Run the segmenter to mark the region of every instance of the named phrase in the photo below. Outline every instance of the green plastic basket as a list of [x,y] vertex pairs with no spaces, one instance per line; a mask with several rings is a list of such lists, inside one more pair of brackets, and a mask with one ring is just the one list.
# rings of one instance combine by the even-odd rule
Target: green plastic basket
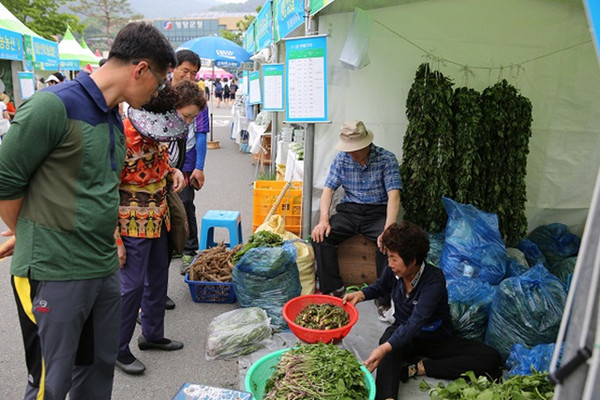
[[[289,350],[289,347],[266,355],[261,358],[251,366],[246,375],[244,385],[246,391],[251,392],[254,396],[254,400],[262,400],[266,393],[264,391],[266,382],[275,371],[280,358],[283,353]],[[368,400],[374,400],[376,391],[375,382],[370,372],[364,367],[364,366],[360,366],[365,376],[365,381],[369,393]]]

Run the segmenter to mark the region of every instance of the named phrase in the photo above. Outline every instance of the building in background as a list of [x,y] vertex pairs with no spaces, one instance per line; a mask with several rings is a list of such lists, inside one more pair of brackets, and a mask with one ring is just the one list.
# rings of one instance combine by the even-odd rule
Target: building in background
[[256,15],[256,13],[206,13],[202,14],[196,14],[192,17],[186,18],[154,19],[144,19],[143,21],[151,23],[165,35],[175,49],[185,41],[196,38],[206,36],[220,36],[223,30],[234,32],[239,32],[237,22],[243,20],[245,15]]

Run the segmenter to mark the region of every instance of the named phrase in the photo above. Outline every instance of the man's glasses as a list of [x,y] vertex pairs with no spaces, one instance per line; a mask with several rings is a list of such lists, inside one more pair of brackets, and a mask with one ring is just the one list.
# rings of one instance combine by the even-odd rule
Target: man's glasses
[[[155,73],[149,63],[147,63],[148,70],[152,73],[157,80],[159,84],[156,90],[158,92],[162,91],[167,85],[167,81],[166,79],[162,79],[159,75]],[[134,65],[138,65],[140,61],[135,61],[131,63]]]
[[148,69],[155,77],[159,83],[159,84],[156,90],[159,92],[163,90],[166,87],[167,83],[166,79],[162,79],[160,76],[155,73],[149,64],[148,65]]

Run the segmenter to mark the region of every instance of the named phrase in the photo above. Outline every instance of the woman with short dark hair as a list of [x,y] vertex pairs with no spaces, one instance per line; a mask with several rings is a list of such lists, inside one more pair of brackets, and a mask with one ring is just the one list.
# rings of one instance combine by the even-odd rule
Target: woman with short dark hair
[[429,241],[424,231],[416,225],[405,221],[400,224],[394,223],[385,230],[382,237],[382,243],[388,259],[388,266],[378,280],[360,291],[344,295],[343,301],[355,304],[361,301],[374,299],[387,294],[391,296],[395,308],[394,313],[395,322],[383,333],[378,346],[363,363],[371,372],[377,368],[376,389],[376,400],[396,400],[400,381],[405,382],[410,378],[421,375],[442,379],[457,379],[465,372],[471,370],[477,375],[487,375],[497,379],[501,374],[501,358],[498,352],[485,344],[453,336],[446,283],[442,270],[426,263],[426,257],[429,250]]

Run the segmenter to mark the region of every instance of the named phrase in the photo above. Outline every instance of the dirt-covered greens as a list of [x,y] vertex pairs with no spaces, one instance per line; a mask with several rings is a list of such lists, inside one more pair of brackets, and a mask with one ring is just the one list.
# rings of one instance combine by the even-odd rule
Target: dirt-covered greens
[[305,328],[321,330],[328,330],[340,328],[348,324],[349,322],[349,315],[342,307],[329,303],[318,304],[314,303],[306,306],[296,317],[294,321],[297,324]]

